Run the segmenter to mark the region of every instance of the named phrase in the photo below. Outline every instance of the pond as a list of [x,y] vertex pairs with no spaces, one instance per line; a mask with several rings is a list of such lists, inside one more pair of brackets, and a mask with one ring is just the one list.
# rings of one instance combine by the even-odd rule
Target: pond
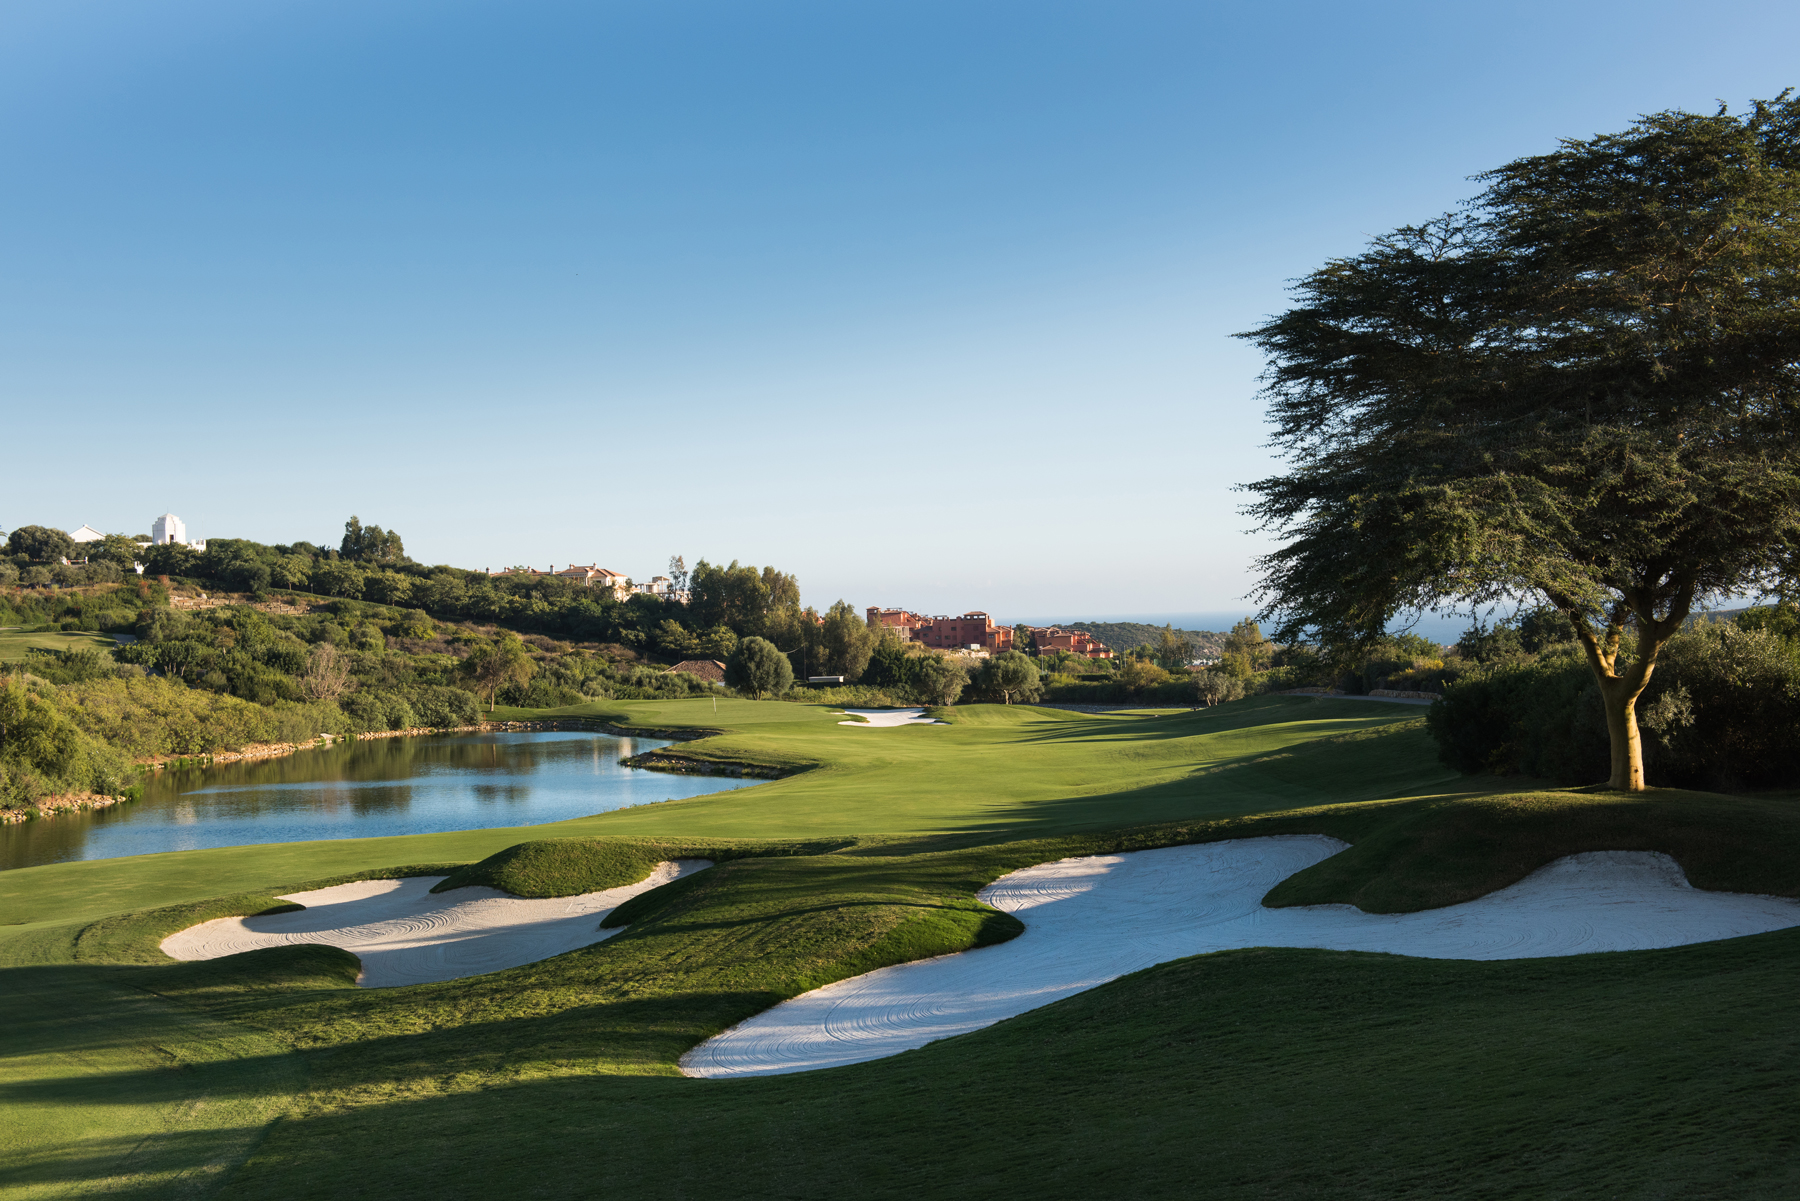
[[143,799],[98,811],[66,814],[0,827],[0,870],[63,861],[248,844],[381,836],[540,824],[648,803],[750,786],[757,780],[679,775],[622,766],[621,759],[669,745],[668,741],[572,731],[419,736],[362,740],[266,760],[157,772],[148,779]]

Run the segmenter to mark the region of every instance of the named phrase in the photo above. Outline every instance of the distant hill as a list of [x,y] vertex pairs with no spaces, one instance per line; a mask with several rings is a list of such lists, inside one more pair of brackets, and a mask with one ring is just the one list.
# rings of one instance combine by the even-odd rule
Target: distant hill
[[[1062,624],[1060,628],[1083,631],[1089,633],[1115,652],[1123,652],[1143,644],[1158,645],[1164,627],[1145,623],[1127,622],[1074,622]],[[1204,657],[1218,654],[1222,649],[1225,632],[1176,630],[1177,636],[1185,637],[1195,645],[1197,655]]]

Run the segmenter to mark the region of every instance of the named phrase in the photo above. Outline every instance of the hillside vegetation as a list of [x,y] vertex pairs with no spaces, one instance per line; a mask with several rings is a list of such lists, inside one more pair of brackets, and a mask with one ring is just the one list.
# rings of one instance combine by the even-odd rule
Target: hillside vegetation
[[[1063,624],[1060,628],[1083,631],[1092,635],[1116,653],[1120,654],[1141,646],[1157,647],[1166,627],[1134,622],[1095,622],[1079,621]],[[1189,641],[1201,657],[1216,657],[1222,647],[1225,636],[1224,632],[1173,630],[1175,636]]]

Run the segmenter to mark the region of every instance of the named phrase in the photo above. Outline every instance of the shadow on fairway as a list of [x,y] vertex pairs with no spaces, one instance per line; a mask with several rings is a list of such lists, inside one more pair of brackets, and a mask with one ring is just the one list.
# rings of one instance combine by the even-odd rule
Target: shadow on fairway
[[[1234,951],[1168,963],[987,1029],[884,1060],[816,1073],[728,1082],[628,1077],[547,1078],[559,1065],[514,1061],[448,1095],[398,1095],[280,1124],[233,1181],[226,1195],[269,1199],[368,1196],[964,1197],[986,1195],[1028,1175],[1035,1197],[1429,1197],[1782,1194],[1800,1180],[1792,1152],[1800,1109],[1800,930],[1681,949],[1511,963],[1466,963],[1306,950]],[[527,1019],[506,1043],[521,1048],[549,1025]]]

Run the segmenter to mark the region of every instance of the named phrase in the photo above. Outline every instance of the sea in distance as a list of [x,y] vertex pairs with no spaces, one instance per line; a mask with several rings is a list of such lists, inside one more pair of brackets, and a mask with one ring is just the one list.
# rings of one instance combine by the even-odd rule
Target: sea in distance
[[271,759],[151,772],[142,799],[101,810],[62,814],[0,827],[0,870],[64,861],[249,844],[381,836],[541,824],[642,804],[752,786],[755,780],[670,774],[628,767],[621,760],[668,745],[668,741],[571,731],[395,737],[348,742]]

